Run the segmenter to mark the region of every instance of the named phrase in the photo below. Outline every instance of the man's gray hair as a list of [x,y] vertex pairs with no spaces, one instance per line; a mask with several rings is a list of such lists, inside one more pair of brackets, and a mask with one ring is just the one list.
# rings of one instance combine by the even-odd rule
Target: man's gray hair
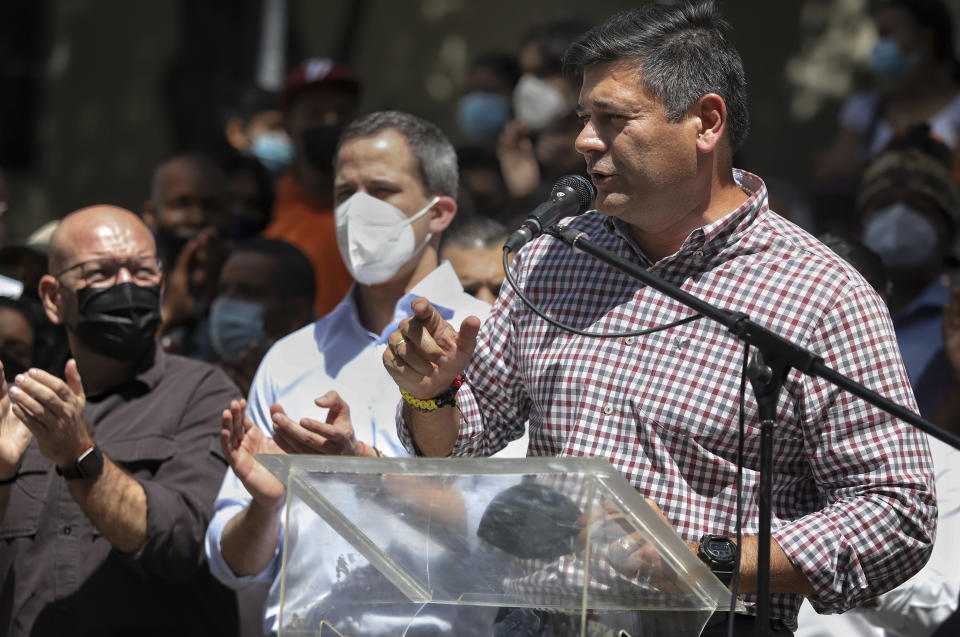
[[386,130],[395,130],[405,138],[418,164],[419,175],[426,194],[430,195],[436,193],[456,198],[458,190],[458,169],[456,153],[451,143],[437,126],[423,119],[408,113],[396,111],[378,111],[362,117],[350,123],[343,131],[338,143],[337,154],[345,143],[354,139],[374,136]]
[[747,135],[749,126],[746,80],[740,55],[728,38],[730,27],[720,14],[713,1],[701,2],[688,2],[673,6],[646,4],[617,14],[592,29],[569,47],[564,57],[564,67],[579,75],[594,64],[619,60],[633,61],[639,66],[643,86],[663,103],[668,121],[679,122],[687,109],[708,93],[715,93],[723,98],[727,109],[727,130],[732,151],[738,150]]

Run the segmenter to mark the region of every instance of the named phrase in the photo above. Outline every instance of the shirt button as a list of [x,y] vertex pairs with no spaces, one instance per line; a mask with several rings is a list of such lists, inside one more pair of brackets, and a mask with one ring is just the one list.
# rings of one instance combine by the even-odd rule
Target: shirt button
[[610,415],[613,411],[613,407],[610,405],[605,405],[602,410],[605,415]]
[[635,342],[635,338],[633,336],[629,336],[624,339],[625,344],[627,345],[631,345]]
[[64,535],[70,535],[72,531],[72,530],[71,526],[64,526],[62,531]]

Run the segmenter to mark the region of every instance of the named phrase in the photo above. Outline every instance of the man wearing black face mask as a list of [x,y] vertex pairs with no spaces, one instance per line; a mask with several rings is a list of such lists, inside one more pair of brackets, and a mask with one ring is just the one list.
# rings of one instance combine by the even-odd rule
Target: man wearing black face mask
[[273,217],[262,236],[288,241],[304,252],[314,265],[317,282],[315,313],[318,317],[326,314],[340,302],[353,281],[339,256],[333,214],[333,159],[341,129],[357,116],[360,85],[355,76],[343,65],[328,59],[314,59],[305,61],[287,75],[282,96],[282,105],[285,125],[294,145],[294,157],[289,171],[278,181]]
[[14,383],[0,382],[0,539],[0,619],[0,635],[124,634],[151,635],[231,635],[236,633],[236,598],[212,579],[203,560],[202,540],[225,463],[218,450],[219,414],[223,404],[238,394],[227,377],[213,366],[164,353],[156,344],[155,333],[160,320],[161,265],[150,230],[132,212],[110,206],[95,206],[67,215],[50,241],[49,274],[40,279],[40,295],[50,321],[65,326],[74,358],[67,362],[64,381],[33,367],[15,376]]

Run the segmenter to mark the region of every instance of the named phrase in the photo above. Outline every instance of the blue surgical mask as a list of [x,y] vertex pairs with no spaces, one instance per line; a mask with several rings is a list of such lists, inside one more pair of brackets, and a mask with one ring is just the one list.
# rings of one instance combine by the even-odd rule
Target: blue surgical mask
[[509,119],[510,100],[507,96],[491,92],[475,91],[463,95],[458,102],[457,111],[457,119],[459,127],[473,142],[486,143],[494,141],[501,132]]
[[917,53],[907,54],[902,51],[899,44],[895,40],[888,38],[883,38],[876,43],[871,51],[870,64],[874,74],[882,82],[894,85],[902,84],[916,67],[920,57]]
[[209,330],[213,347],[223,361],[234,362],[255,343],[263,346],[268,338],[264,329],[264,310],[261,304],[219,296],[214,301],[211,307],[209,318]]
[[863,236],[863,244],[878,254],[887,266],[893,268],[906,268],[918,266],[928,262],[935,256],[938,243],[937,229],[931,220],[900,201],[877,212],[866,221]]
[[251,153],[275,176],[283,173],[292,161],[294,149],[291,140],[286,133],[278,131],[264,131],[253,134],[251,149]]

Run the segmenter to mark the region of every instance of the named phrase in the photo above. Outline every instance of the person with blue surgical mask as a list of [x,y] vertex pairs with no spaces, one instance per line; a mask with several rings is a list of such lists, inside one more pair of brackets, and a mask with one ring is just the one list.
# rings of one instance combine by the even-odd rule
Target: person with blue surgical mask
[[217,294],[211,306],[209,323],[210,339],[219,357],[221,366],[246,396],[254,375],[264,355],[274,342],[311,321],[316,285],[312,264],[306,256],[292,244],[276,239],[254,238],[236,245],[224,265],[219,277]]
[[947,268],[957,260],[952,254],[960,224],[960,190],[952,175],[950,151],[944,144],[930,137],[928,126],[918,126],[911,129],[868,165],[859,194],[858,209],[861,218],[863,243],[880,256],[888,270],[891,282],[889,305],[903,359],[922,414],[928,418],[932,417],[945,396],[951,375],[944,349],[942,330],[943,309],[950,297],[950,291],[941,278]]
[[457,104],[457,123],[462,133],[474,144],[492,149],[498,137],[511,117],[511,95],[520,76],[520,69],[516,58],[508,54],[496,53],[487,53],[479,56],[470,63],[464,87],[464,91]]
[[841,108],[837,131],[830,147],[821,158],[817,170],[818,181],[835,189],[842,183],[848,184],[853,197],[855,181],[869,160],[879,154],[896,136],[910,126],[922,123],[929,123],[933,135],[954,151],[960,146],[960,72],[955,51],[952,15],[943,0],[882,0],[871,5],[876,40],[866,61],[875,82],[874,87],[852,95]]

